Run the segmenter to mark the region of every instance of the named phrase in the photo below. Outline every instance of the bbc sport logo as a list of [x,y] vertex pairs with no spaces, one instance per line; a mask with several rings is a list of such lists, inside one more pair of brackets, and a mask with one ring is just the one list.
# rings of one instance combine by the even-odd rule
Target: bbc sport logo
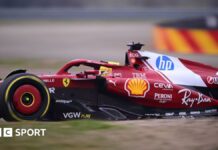
[[0,128],[0,137],[13,137],[13,129],[11,128]]
[[174,63],[173,62],[169,57],[165,56],[159,56],[156,60],[156,67],[160,70],[174,70]]
[[29,128],[28,129],[22,128],[15,128],[17,129],[9,128],[0,128],[0,137],[13,137],[28,136],[32,136],[30,137],[36,136],[34,137],[39,136],[45,136],[46,129],[41,129],[33,128],[35,129]]

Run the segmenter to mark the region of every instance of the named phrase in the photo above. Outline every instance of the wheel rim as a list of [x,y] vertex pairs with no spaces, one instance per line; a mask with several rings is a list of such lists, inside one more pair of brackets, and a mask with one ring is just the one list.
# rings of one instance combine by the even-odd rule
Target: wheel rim
[[40,108],[42,101],[41,95],[38,89],[32,85],[26,84],[28,85],[23,85],[18,87],[15,91],[13,97],[12,103],[16,111],[22,114],[23,115],[31,115],[37,112]]

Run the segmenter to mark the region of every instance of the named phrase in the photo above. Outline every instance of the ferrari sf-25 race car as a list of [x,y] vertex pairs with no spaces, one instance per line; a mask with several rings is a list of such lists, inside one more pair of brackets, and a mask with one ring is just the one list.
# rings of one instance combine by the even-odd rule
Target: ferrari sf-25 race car
[[[17,70],[10,73],[5,79],[0,82],[0,116],[6,120],[10,121],[29,120],[50,120],[89,119],[123,120],[132,119],[139,119],[155,117],[159,118],[181,116],[216,116],[218,113],[218,69],[214,67],[191,61],[166,55],[141,50],[143,44],[137,43],[138,44],[131,43],[127,52],[126,51],[125,65],[120,65],[114,62],[95,61],[84,59],[79,59],[73,60],[63,66],[56,74],[50,75],[42,75],[38,76],[28,73],[24,70]],[[85,65],[85,71],[79,72],[77,68]]]

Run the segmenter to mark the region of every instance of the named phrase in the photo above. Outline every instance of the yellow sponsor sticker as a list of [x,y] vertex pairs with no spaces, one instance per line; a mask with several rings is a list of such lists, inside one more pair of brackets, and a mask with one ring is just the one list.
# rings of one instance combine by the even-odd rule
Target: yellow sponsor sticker
[[136,97],[145,97],[145,94],[150,90],[150,86],[148,81],[144,79],[138,78],[130,78],[132,79],[127,79],[125,83],[125,87],[124,87],[126,91],[127,91],[129,96]]
[[64,87],[68,87],[70,83],[70,79],[68,78],[63,78],[62,82]]
[[107,76],[111,74],[112,72],[112,68],[106,67],[105,66],[101,66],[99,70],[102,77],[103,76]]
[[118,62],[108,61],[108,64],[116,65],[120,65],[120,63]]

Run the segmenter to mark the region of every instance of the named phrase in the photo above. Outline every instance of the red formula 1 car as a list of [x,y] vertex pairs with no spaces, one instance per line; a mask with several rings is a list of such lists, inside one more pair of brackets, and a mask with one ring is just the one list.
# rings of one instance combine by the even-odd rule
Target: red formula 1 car
[[[218,69],[210,66],[178,58],[146,51],[141,51],[142,44],[136,44],[132,43],[126,54],[125,65],[101,61],[99,62],[90,60],[82,59],[73,60],[66,64],[54,75],[44,75],[38,76],[27,73],[23,70],[17,70],[9,74],[5,79],[1,81],[0,88],[0,111],[1,117],[8,121],[23,120],[57,120],[80,119],[100,119],[113,120],[140,119],[150,117],[194,116],[213,116],[218,114]],[[86,69],[82,72],[75,73],[76,67],[86,66]]]

